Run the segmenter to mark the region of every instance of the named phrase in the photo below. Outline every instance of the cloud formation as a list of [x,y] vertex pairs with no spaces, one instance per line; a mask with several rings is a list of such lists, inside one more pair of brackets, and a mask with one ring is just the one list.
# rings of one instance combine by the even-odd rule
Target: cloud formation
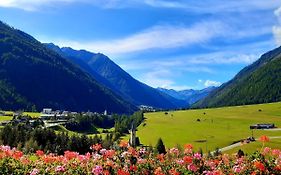
[[173,79],[175,76],[173,71],[168,69],[159,69],[145,73],[142,77],[139,78],[140,81],[145,83],[155,88],[161,87],[162,88],[178,90],[192,89],[192,87],[183,85],[177,85],[177,84]]
[[0,3],[0,7],[13,8],[17,8],[22,9],[28,11],[34,11],[39,10],[37,9],[43,6],[50,5],[51,5],[55,3],[71,3],[76,1],[78,0],[1,0]]
[[276,45],[279,46],[281,45],[281,7],[280,7],[274,11],[274,13],[278,20],[278,25],[274,25],[272,28],[272,30],[275,40]]
[[210,80],[206,80],[204,83],[204,85],[205,87],[216,86],[216,87],[221,85],[223,83],[216,81]]
[[57,44],[61,46],[70,46],[76,49],[84,49],[89,50],[95,52],[100,52],[112,55],[113,54],[122,54],[142,51],[152,49],[163,49],[181,47],[185,47],[190,45],[203,43],[207,42],[212,39],[221,35],[224,30],[224,26],[222,23],[215,21],[209,21],[207,22],[200,22],[191,26],[173,26],[169,25],[155,26],[138,33],[130,35],[124,38],[110,40],[110,41],[81,42],[63,40],[53,41]]
[[204,1],[192,0],[187,1],[183,0],[2,0],[0,3],[0,7],[11,7],[31,11],[37,10],[42,7],[56,4],[75,3],[82,3],[91,5],[96,6],[102,8],[129,8],[133,7],[148,6],[156,8],[174,8],[185,9],[183,10],[199,13],[210,13],[233,12],[241,12],[257,10],[266,10],[276,8],[281,4],[281,0],[239,0],[241,1],[233,0],[228,0],[226,4],[224,0],[208,0]]

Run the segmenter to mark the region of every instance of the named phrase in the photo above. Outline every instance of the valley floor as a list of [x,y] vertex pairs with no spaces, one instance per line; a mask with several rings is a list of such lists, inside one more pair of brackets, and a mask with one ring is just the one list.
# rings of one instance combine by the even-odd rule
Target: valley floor
[[[281,130],[281,103],[269,103],[271,104],[266,104],[242,106],[195,110],[177,111],[146,113],[144,123],[138,127],[137,135],[140,139],[141,143],[145,145],[150,145],[154,146],[159,138],[162,138],[166,147],[172,147],[178,145],[182,146],[187,143],[191,143],[198,150],[202,148],[203,152],[213,151],[217,148],[223,148],[241,140],[253,136],[257,139],[262,135],[266,135],[272,138],[270,142],[265,143],[273,148],[281,148],[281,144],[276,144],[275,142],[280,143]],[[236,151],[239,149],[243,149],[247,151],[253,151],[256,149],[261,148],[261,144],[257,141],[246,145],[238,146],[232,149],[224,150],[228,152]],[[250,125],[258,124],[259,123],[271,123],[280,128],[273,130],[256,130],[258,129],[251,130]]]

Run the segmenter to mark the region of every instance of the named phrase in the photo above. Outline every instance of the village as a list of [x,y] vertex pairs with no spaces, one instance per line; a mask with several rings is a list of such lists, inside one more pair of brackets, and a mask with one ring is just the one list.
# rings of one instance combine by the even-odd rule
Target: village
[[0,126],[4,126],[10,123],[15,124],[20,124],[20,123],[29,125],[31,127],[35,127],[39,125],[43,128],[47,128],[59,125],[63,125],[74,120],[76,116],[76,115],[91,116],[106,116],[110,117],[112,115],[108,115],[107,110],[106,110],[102,113],[87,111],[89,112],[81,112],[81,113],[69,111],[58,110],[54,110],[51,108],[45,108],[36,116],[31,116],[27,114],[22,111],[10,112],[6,112],[0,111],[0,116],[9,117],[12,119],[8,120],[0,120]]

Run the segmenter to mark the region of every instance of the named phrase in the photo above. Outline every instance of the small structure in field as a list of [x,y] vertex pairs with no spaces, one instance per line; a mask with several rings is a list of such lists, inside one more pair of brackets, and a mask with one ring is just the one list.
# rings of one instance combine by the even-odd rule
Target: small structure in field
[[275,124],[254,124],[256,125],[252,125],[251,124],[250,129],[270,129],[275,128]]
[[44,108],[41,113],[44,114],[52,114],[52,109],[50,108]]
[[130,146],[135,147],[136,145],[136,130],[133,122],[131,125],[130,135],[131,133],[130,137],[130,141],[129,142]]

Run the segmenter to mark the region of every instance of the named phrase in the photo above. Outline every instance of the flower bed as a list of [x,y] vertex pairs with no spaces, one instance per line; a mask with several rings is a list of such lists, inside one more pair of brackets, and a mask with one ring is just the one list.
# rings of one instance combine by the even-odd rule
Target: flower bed
[[0,146],[0,174],[27,174],[31,175],[42,174],[65,174],[69,175],[84,174],[93,174],[98,175],[105,174],[116,174],[120,175],[139,174],[153,174],[160,175],[169,174],[173,175],[184,174],[204,174],[209,175],[232,174],[281,174],[281,151],[276,149],[271,149],[267,147],[261,149],[261,151],[248,156],[228,155],[224,154],[217,157],[203,156],[199,153],[193,152],[192,145],[186,145],[182,151],[176,148],[169,149],[166,154],[157,154],[144,148],[136,149],[129,147],[127,143],[122,142],[116,150],[107,150],[102,148],[101,145],[92,145],[92,152],[82,155],[75,152],[67,151],[63,155],[47,154],[40,150],[36,151],[35,155],[24,155],[22,152],[8,146]]

